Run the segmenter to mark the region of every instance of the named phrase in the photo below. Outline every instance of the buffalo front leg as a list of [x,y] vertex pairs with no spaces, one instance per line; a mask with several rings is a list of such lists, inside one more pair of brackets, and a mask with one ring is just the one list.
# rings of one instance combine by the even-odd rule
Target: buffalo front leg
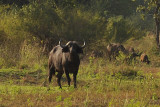
[[109,61],[111,61],[111,56],[109,56]]
[[76,79],[77,73],[74,73],[73,76],[74,84],[74,88],[77,88],[76,81]]
[[70,86],[71,78],[70,80],[69,72],[65,72],[68,82],[68,86]]

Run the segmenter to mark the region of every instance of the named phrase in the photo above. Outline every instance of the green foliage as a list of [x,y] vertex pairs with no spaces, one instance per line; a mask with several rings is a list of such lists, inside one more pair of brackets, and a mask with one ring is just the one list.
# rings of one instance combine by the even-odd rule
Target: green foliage
[[152,98],[152,100],[158,100],[158,97],[156,93],[153,93]]
[[133,22],[132,24],[131,21],[128,19],[126,19],[122,16],[115,16],[117,17],[112,17],[108,19],[108,22],[106,26],[105,36],[104,38],[109,42],[119,42],[121,43],[127,40],[132,37],[136,38],[139,37],[138,33],[139,35],[141,31],[139,31],[138,27],[135,27]]
[[64,99],[64,103],[65,107],[71,107],[72,106],[72,102],[70,101],[72,101],[72,97],[69,97]]
[[156,29],[156,38],[157,48],[159,48],[159,33],[160,19],[160,1],[158,0],[143,0],[144,4],[142,5],[138,5],[140,6],[136,9],[143,14],[141,15],[144,20],[144,16],[147,15],[151,15],[153,18],[155,22],[156,27],[155,31]]
[[10,5],[14,4],[20,6],[24,5],[29,3],[30,0],[0,0],[0,4],[10,4]]
[[77,5],[77,0],[54,0],[56,5],[61,8],[66,9],[64,10],[69,10],[75,8],[78,4]]
[[19,56],[19,46],[18,48],[19,43],[15,43],[15,40],[14,42],[12,41],[6,41],[1,43],[4,43],[0,45],[0,51],[1,55],[0,53],[0,58],[3,63],[2,65],[5,67],[11,67],[16,65],[18,58],[19,60],[18,54]]
[[126,0],[121,1],[109,0],[97,0],[99,1],[95,0],[79,0],[81,1],[77,3],[85,8],[83,9],[90,10],[88,9],[92,10],[92,12],[98,11],[98,13],[99,13],[103,16],[107,18],[111,16],[119,15],[128,16],[134,13],[135,13],[136,9],[136,8],[138,5],[140,1]]
[[140,101],[136,101],[135,99],[132,99],[128,102],[130,103],[126,106],[129,107],[138,107],[142,106],[143,102],[142,101],[142,105]]
[[39,3],[38,1],[33,2],[28,5],[24,6],[23,7],[20,11],[19,14],[20,19],[21,17],[21,21],[23,24],[21,26],[22,30],[28,32],[34,36],[35,36],[41,40],[45,40],[45,39],[50,37],[50,36],[54,38],[54,35],[59,35],[58,32],[60,28],[58,27],[61,25],[62,21],[61,17],[60,17],[58,12],[55,8],[54,9],[55,5],[53,1],[43,0]]
[[109,1],[108,6],[107,10],[108,9],[110,13],[110,14],[119,15],[127,16],[132,14],[135,13],[136,8],[139,2],[139,1],[125,0],[121,1],[109,0],[108,3]]
[[122,63],[124,60],[125,62],[125,60],[128,56],[121,51],[119,51],[119,55],[115,58]]
[[40,64],[40,61],[44,60],[43,59],[42,53],[42,49],[39,45],[38,43],[30,43],[27,41],[23,41],[25,42],[21,45],[20,52],[20,60],[19,64],[22,65],[26,65],[27,64],[31,66],[32,66],[37,63]]
[[[124,21],[122,16],[118,16],[120,17],[116,17],[110,18],[108,19],[108,23],[106,27],[105,37],[107,40],[108,41],[112,42],[113,41],[117,41],[117,38],[119,38],[119,34],[118,36],[119,32],[117,32],[122,30],[120,30],[116,27],[120,26],[120,28],[124,28],[124,23],[123,25]],[[124,34],[120,35],[123,36],[124,36]],[[124,32],[122,31],[122,33],[126,33]]]
[[[143,0],[143,4],[142,5],[140,5],[137,7],[137,10],[138,12],[142,12],[142,14],[151,14],[154,18],[158,18],[159,17],[159,10],[157,14],[156,11],[154,11],[160,3],[160,1],[159,0]],[[153,11],[154,11],[154,12]]]
[[[118,64],[120,64],[124,63],[130,65],[136,65],[137,61],[138,62],[135,56],[134,58],[132,54],[133,53],[129,53],[127,54],[121,51],[119,51],[119,55],[116,57],[117,63]],[[138,52],[137,54],[139,54]]]
[[28,106],[33,107],[34,104],[33,103],[29,97],[27,100]]
[[62,96],[61,95],[56,97],[56,101],[58,102],[62,101]]
[[[1,19],[0,23],[1,29],[0,27],[1,31],[3,31],[7,39],[8,38],[13,40],[17,40],[21,42],[20,40],[21,40],[26,36],[25,33],[20,31],[20,29],[21,23],[17,14],[17,10],[18,11],[16,8],[12,7],[11,9],[13,9],[7,13],[8,12],[3,12],[5,13]],[[23,35],[23,36],[20,35],[24,34]]]
[[2,58],[0,58],[0,67],[1,69],[3,65],[4,67],[5,60]]
[[153,55],[155,55],[159,56],[160,54],[159,49],[156,48],[156,46],[153,46],[151,49],[150,53]]
[[71,11],[66,11],[63,16],[66,23],[65,24],[62,28],[63,28],[62,30],[62,34],[66,41],[67,40],[73,40],[82,41],[84,39],[85,41],[89,41],[89,40],[93,41],[95,37],[102,37],[103,35],[103,27],[105,23],[104,24],[105,20],[97,13],[93,13],[89,11],[83,11],[79,9],[73,9],[72,11],[70,10]]

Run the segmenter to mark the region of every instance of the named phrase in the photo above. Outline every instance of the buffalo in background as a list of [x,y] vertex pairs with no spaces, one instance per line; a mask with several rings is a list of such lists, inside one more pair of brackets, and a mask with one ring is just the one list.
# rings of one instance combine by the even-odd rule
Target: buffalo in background
[[148,64],[150,63],[150,62],[148,57],[149,56],[142,52],[138,53],[140,52],[135,52],[134,48],[132,47],[128,47],[126,50],[127,55],[129,55],[128,60],[132,61],[130,60],[134,59],[134,61],[136,57],[139,57],[141,62],[144,62]]
[[134,53],[135,51],[136,50],[132,47],[127,47],[126,50],[126,54]]
[[116,59],[116,58],[120,53],[119,54],[120,51],[127,57],[123,60],[126,61],[129,63],[133,60],[137,59],[136,58],[136,57],[140,57],[142,53],[141,51],[141,53],[134,51],[136,50],[132,47],[129,47],[125,48],[122,44],[116,43],[112,43],[108,45],[107,48],[107,54],[109,58],[110,62],[112,58],[115,59]]
[[118,56],[119,55],[119,51],[125,52],[125,50],[124,46],[118,43],[112,43],[108,45],[107,48],[107,52],[110,62],[112,58],[115,59],[117,55]]
[[150,62],[148,57],[144,52],[142,55],[141,53],[140,60],[142,62],[146,62],[148,65]]
[[136,57],[140,57],[141,53],[134,51],[136,50],[132,47],[127,47],[125,51],[125,55],[127,56],[125,60],[129,63],[133,60],[137,59],[136,58]]
[[[121,61],[125,62],[129,64],[133,61],[136,61],[137,56],[139,60],[140,59],[141,62],[146,62],[148,65],[150,62],[147,55],[145,54],[141,54],[144,52],[139,52],[139,50],[135,50],[134,48],[130,46],[125,48],[122,44],[118,43],[109,43],[111,44],[107,45],[105,52],[106,52],[106,55],[109,59],[110,62],[112,59],[117,59],[115,58],[121,54],[123,54],[122,57],[123,58],[119,60],[123,60]],[[104,57],[103,51],[101,50],[93,50],[91,53],[90,57],[94,57],[96,58],[100,57]],[[119,52],[121,51],[122,53]]]
[[49,59],[48,63],[49,67],[49,82],[50,84],[53,74],[54,76],[56,71],[58,74],[56,75],[57,79],[58,77],[57,82],[61,89],[62,87],[61,88],[61,83],[60,81],[63,74],[64,73],[65,73],[68,81],[68,85],[70,86],[70,82],[71,80],[69,74],[72,73],[73,75],[74,84],[74,88],[76,88],[77,87],[76,82],[76,78],[78,71],[80,63],[79,55],[77,54],[83,53],[83,49],[85,46],[85,41],[83,46],[79,46],[77,42],[75,41],[69,41],[66,45],[62,45],[61,42],[62,41],[59,41],[59,45],[55,46],[51,51],[49,55]]

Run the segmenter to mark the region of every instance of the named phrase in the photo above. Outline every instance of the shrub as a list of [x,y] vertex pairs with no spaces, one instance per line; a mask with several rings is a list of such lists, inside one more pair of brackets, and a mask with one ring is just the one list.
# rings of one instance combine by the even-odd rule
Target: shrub
[[27,65],[31,67],[32,65],[32,68],[34,64],[40,64],[44,57],[43,56],[42,51],[43,49],[40,44],[36,43],[37,42],[33,43],[35,42],[30,43],[30,42],[26,40],[27,41],[23,41],[25,42],[21,45],[20,52],[20,60],[19,64],[20,66]]
[[139,27],[135,26],[132,22],[131,24],[131,19],[124,18],[123,16],[115,16],[117,17],[112,17],[108,19],[108,23],[107,23],[105,32],[104,36],[105,34],[104,38],[109,42],[120,42],[120,43],[124,42],[130,38],[133,37],[135,38],[140,36],[139,35],[141,31],[138,30],[140,29],[136,29]]

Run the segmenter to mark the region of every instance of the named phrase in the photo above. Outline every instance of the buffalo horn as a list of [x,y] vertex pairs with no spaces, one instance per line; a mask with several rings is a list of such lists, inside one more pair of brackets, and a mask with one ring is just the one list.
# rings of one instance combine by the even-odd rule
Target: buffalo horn
[[61,44],[61,40],[60,39],[59,44],[61,47],[62,48],[66,47],[65,46]]
[[85,47],[85,40],[83,46],[80,47],[83,48]]

